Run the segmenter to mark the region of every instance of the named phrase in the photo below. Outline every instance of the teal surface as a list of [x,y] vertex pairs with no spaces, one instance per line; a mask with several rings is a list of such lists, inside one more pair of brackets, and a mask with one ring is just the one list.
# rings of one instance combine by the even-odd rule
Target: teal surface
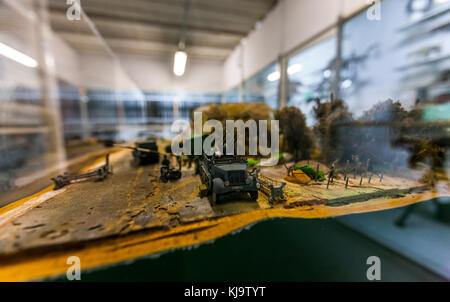
[[448,103],[436,105],[430,105],[424,108],[423,115],[424,120],[427,121],[448,120],[450,120],[450,102],[448,102]]
[[317,219],[313,220],[297,219],[277,219],[261,222],[246,230],[220,238],[211,244],[204,244],[194,249],[177,250],[164,254],[157,258],[150,257],[89,272],[82,272],[82,281],[366,281],[367,261],[368,256],[380,256],[382,281],[423,281],[442,280],[438,276],[375,242],[332,219]]

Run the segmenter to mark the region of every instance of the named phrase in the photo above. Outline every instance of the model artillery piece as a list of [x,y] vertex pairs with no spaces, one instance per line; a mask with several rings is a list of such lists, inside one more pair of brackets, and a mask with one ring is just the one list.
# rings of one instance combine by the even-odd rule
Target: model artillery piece
[[107,154],[105,164],[96,170],[94,171],[78,175],[71,175],[67,173],[67,172],[52,179],[55,184],[54,190],[57,190],[66,186],[70,184],[74,181],[80,180],[97,177],[99,180],[103,180],[109,175],[107,174],[112,174],[112,168],[109,164],[109,154]]
[[166,183],[170,180],[172,180],[171,181],[180,179],[182,176],[181,172],[179,169],[168,167],[170,166],[162,166],[160,170],[161,174],[161,180]]

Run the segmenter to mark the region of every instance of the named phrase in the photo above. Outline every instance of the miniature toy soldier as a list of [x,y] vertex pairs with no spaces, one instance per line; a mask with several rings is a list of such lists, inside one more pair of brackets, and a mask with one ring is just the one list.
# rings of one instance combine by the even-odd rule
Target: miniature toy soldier
[[331,181],[332,182],[335,176],[335,163],[332,163],[329,174],[329,178]]
[[199,165],[199,158],[200,157],[196,156],[194,157],[195,173],[197,176],[200,172]]
[[193,156],[188,156],[188,169],[191,169],[192,166]]
[[361,172],[362,164],[362,162],[360,160],[358,155],[353,155],[355,156],[352,156],[353,161],[355,162],[356,172],[359,173]]
[[182,160],[180,155],[177,155],[176,158],[178,165],[179,170],[181,170],[182,164]]
[[167,155],[164,155],[164,159],[162,161],[162,166],[166,166],[169,167],[170,165],[170,161],[167,157]]

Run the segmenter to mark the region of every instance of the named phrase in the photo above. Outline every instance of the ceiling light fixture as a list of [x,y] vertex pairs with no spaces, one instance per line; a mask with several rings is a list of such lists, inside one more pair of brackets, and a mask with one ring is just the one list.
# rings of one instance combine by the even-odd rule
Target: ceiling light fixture
[[301,71],[303,68],[302,64],[294,64],[290,66],[289,66],[287,70],[288,75],[292,75],[297,73]]
[[276,71],[271,73],[267,76],[267,80],[270,82],[273,82],[279,80],[280,78],[280,72],[278,71]]
[[181,24],[179,44],[178,45],[178,50],[175,52],[173,62],[173,71],[176,76],[180,77],[184,75],[188,56],[185,50],[185,43],[187,34],[188,26],[188,15],[190,8],[191,4],[191,0],[185,0],[184,5],[183,16]]
[[174,57],[173,71],[176,76],[183,76],[183,74],[184,74],[187,61],[187,57],[188,57],[186,52],[182,50],[179,50],[175,52]]
[[38,65],[37,61],[32,58],[9,46],[0,42],[0,55],[4,55],[3,56],[8,58],[23,65],[32,68],[36,68]]
[[351,87],[353,83],[352,80],[348,79],[346,80],[342,83],[342,87],[345,89],[347,89]]

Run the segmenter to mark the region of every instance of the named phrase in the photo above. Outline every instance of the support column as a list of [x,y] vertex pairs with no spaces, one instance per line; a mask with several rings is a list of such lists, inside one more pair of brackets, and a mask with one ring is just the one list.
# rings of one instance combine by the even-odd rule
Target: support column
[[126,135],[125,132],[126,121],[125,114],[125,110],[123,101],[120,88],[121,88],[121,74],[122,70],[120,66],[119,62],[116,57],[112,56],[113,65],[114,67],[115,89],[114,93],[116,105],[117,113],[117,124],[115,128],[118,132],[116,138],[121,139]]
[[239,102],[244,102],[246,101],[245,94],[245,85],[244,78],[245,80],[244,65],[244,51],[243,47],[244,47],[242,40],[241,43],[239,47],[239,63],[240,82],[238,88]]
[[88,102],[89,100],[87,94],[86,89],[82,88],[79,89],[80,100],[79,104],[80,108],[81,128],[81,132],[83,140],[84,139],[88,138],[91,136],[88,112]]
[[340,16],[338,20],[337,27],[337,41],[336,58],[334,66],[333,65],[334,71],[334,77],[332,87],[332,94],[333,92],[335,98],[340,98],[340,83],[341,81],[340,72],[342,64],[342,51],[343,29],[343,18]]
[[179,112],[178,108],[179,98],[178,96],[175,96],[173,100],[173,121],[175,121],[179,119]]
[[289,80],[287,71],[288,67],[288,61],[287,57],[283,56],[282,56],[278,59],[280,71],[280,78],[278,88],[278,109],[282,109],[282,108],[287,106],[288,102],[289,94]]
[[35,2],[35,6],[37,14],[36,27],[36,37],[38,61],[38,70],[40,82],[41,97],[44,105],[44,117],[45,123],[49,130],[47,137],[48,143],[48,152],[54,154],[49,160],[48,166],[52,166],[63,167],[66,159],[66,153],[64,144],[63,127],[61,112],[61,107],[58,92],[58,87],[56,79],[55,63],[50,44],[51,34],[49,23],[47,0],[40,0]]

